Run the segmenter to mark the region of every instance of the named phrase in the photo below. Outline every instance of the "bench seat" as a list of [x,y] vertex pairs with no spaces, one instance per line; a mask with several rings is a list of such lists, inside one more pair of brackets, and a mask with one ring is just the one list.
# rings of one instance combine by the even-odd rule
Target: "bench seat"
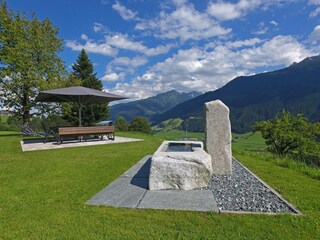
[[87,127],[59,127],[58,130],[59,142],[61,143],[63,142],[63,138],[68,137],[85,137],[91,135],[100,136],[102,141],[103,135],[107,135],[108,139],[114,140],[115,139],[114,130],[114,126],[89,126]]

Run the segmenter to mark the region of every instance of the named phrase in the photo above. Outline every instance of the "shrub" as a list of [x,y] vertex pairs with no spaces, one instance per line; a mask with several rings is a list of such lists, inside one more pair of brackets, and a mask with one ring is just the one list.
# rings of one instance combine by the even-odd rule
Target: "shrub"
[[115,124],[116,129],[117,131],[121,131],[125,132],[128,131],[129,127],[129,124],[124,117],[121,116],[117,118]]
[[149,134],[151,133],[151,129],[149,121],[146,118],[142,117],[137,117],[135,118],[134,118],[129,127],[129,131],[140,132]]
[[268,146],[268,150],[282,156],[289,154],[296,157],[296,158],[307,162],[309,161],[305,159],[310,159],[310,161],[317,164],[320,151],[320,145],[319,141],[320,135],[320,127],[319,123],[312,123],[308,122],[306,118],[302,114],[293,115],[288,112],[283,111],[278,117],[272,120],[266,121],[257,122],[254,127],[255,131],[261,131],[263,138],[265,139]]

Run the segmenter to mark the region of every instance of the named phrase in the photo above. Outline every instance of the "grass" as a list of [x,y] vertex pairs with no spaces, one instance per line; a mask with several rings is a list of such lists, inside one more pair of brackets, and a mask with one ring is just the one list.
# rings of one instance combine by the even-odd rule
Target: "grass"
[[153,153],[163,140],[157,137],[130,133],[120,135],[142,138],[146,140],[141,142],[39,151],[22,153],[19,144],[20,136],[13,132],[0,132],[0,239],[315,239],[320,237],[320,181],[312,178],[294,169],[284,168],[270,161],[251,155],[252,151],[244,150],[245,143],[239,141],[234,144],[236,149],[236,157],[243,163],[295,205],[303,212],[304,216],[295,216],[286,214],[276,215],[249,215],[204,213],[198,212],[154,210],[143,210],[120,208],[86,206],[85,202],[124,172],[144,156]]

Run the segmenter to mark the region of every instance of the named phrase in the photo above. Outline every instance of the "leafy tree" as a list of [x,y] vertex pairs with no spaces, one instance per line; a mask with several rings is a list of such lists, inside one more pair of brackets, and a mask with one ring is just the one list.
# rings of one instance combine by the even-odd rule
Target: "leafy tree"
[[115,124],[116,130],[125,132],[128,131],[129,125],[129,124],[124,117],[120,116],[116,119],[116,120]]
[[[69,85],[72,86],[81,85],[81,86],[95,89],[99,90],[103,90],[103,85],[101,81],[96,77],[96,73],[94,73],[94,69],[93,65],[84,49],[82,50],[77,58],[76,63],[72,65],[73,73],[69,77]],[[82,106],[82,124],[88,126],[108,117],[109,109],[108,104],[90,104]],[[77,124],[79,121],[78,114],[79,106],[75,103],[73,104],[64,104],[64,108],[63,110],[65,118],[74,124]]]
[[129,131],[132,131],[145,133],[149,134],[151,133],[151,129],[149,121],[146,118],[142,117],[137,117],[133,119],[133,120],[129,126]]
[[26,14],[19,12],[15,13],[11,10],[7,11],[6,2],[0,1],[0,85],[1,89],[0,94],[4,101],[4,105],[10,110],[12,114],[22,119],[24,124],[28,123],[33,115],[40,113],[36,111],[31,111],[32,108],[36,108],[44,104],[37,103],[33,100],[40,90],[56,88],[64,85],[64,78],[65,70],[61,58],[57,55],[62,49],[63,40],[57,37],[58,32],[58,28],[54,27],[49,19],[41,21],[36,18],[33,13],[30,20],[27,18]]
[[320,127],[319,123],[313,124],[307,121],[305,117],[301,114],[293,115],[288,112],[282,111],[280,115],[276,118],[272,120],[266,121],[257,122],[254,127],[255,131],[261,131],[262,135],[266,140],[266,144],[269,146],[269,150],[276,153],[280,155],[284,155],[288,153],[297,153],[300,155],[312,154],[319,153],[320,147],[319,141],[320,133]]

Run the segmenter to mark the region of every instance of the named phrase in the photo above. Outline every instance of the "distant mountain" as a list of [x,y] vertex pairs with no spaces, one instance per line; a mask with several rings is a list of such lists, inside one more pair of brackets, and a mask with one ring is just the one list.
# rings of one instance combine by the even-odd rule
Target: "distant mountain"
[[110,107],[110,111],[112,119],[116,119],[118,116],[122,116],[128,121],[132,121],[134,117],[139,116],[145,117],[145,118],[149,119],[153,118],[166,111],[170,109],[178,104],[191,99],[200,95],[201,93],[195,91],[188,93],[180,93],[174,90],[159,94],[153,97],[148,98],[127,103],[123,103],[115,105]]
[[204,103],[212,100],[219,99],[223,101],[230,109],[230,115],[233,132],[247,132],[251,130],[254,122],[273,118],[277,114],[284,109],[293,113],[302,113],[311,121],[320,121],[320,56],[309,57],[298,63],[295,63],[288,67],[280,70],[249,76],[236,78],[218,90],[206,93],[188,101],[182,103],[157,117],[152,124],[157,124],[165,120],[173,118],[180,118],[185,119],[191,116],[195,116],[199,117],[203,116]]

